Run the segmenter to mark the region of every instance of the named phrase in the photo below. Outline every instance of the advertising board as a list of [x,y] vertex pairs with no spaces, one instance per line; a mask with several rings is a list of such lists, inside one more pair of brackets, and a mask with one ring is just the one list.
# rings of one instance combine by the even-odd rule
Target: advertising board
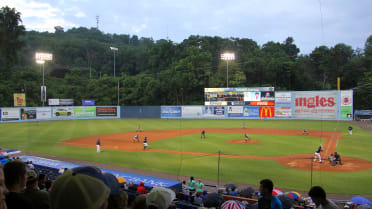
[[204,109],[204,116],[207,117],[223,117],[224,115],[224,107],[222,106],[205,106]]
[[294,92],[294,118],[307,119],[337,119],[337,92],[322,92],[318,91],[316,92]]
[[76,107],[75,106],[74,111],[75,118],[80,118],[95,117],[96,115],[96,108],[94,107]]
[[271,91],[264,91],[262,92],[261,93],[261,101],[274,101],[275,99],[275,92]]
[[179,106],[161,106],[161,118],[180,118],[182,114],[181,113],[181,107]]
[[353,105],[353,91],[341,91],[341,107],[347,107],[345,106],[352,107]]
[[291,118],[292,116],[292,111],[291,107],[281,106],[276,106],[275,109],[275,117],[282,118]]
[[85,106],[94,106],[95,104],[95,100],[93,99],[83,99],[82,101],[82,105]]
[[51,117],[52,113],[51,108],[47,107],[43,108],[36,108],[36,118],[39,119],[51,119]]
[[14,107],[25,107],[26,105],[26,98],[25,93],[14,93]]
[[22,108],[20,109],[21,113],[21,120],[32,120],[36,119],[36,108]]
[[292,99],[291,94],[290,92],[276,92],[275,95],[275,105],[278,106],[290,106],[291,104]]
[[273,118],[275,115],[275,108],[273,107],[268,106],[262,107],[260,105],[259,110],[259,117],[262,118]]
[[59,103],[59,99],[48,99],[48,105],[50,106],[61,105]]
[[54,107],[53,110],[53,117],[56,118],[73,118],[74,116],[74,108],[72,107]]
[[182,116],[182,118],[201,118],[203,115],[203,106],[182,106],[182,112],[181,110]]
[[19,109],[17,108],[2,108],[2,121],[8,121],[15,120],[19,120]]
[[244,101],[260,101],[261,97],[261,92],[244,92]]
[[117,107],[96,107],[96,116],[99,117],[112,117],[117,116]]
[[68,105],[66,106],[73,105],[74,105],[74,103],[73,99],[60,99],[59,101],[59,105],[63,106],[64,105]]
[[227,109],[228,117],[243,117],[243,106],[228,106]]
[[259,117],[259,107],[257,106],[244,106],[243,111],[243,117],[259,118],[257,117]]
[[353,111],[352,107],[346,106],[341,106],[341,119],[353,119],[353,114],[352,110]]

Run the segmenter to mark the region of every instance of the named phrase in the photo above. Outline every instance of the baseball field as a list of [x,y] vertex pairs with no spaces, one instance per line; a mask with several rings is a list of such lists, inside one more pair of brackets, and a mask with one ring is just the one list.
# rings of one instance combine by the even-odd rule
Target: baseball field
[[[349,135],[347,128],[351,125],[347,122],[329,121],[240,120],[197,120],[135,119],[111,119],[107,120],[82,120],[9,123],[0,124],[0,147],[16,149],[50,155],[58,156],[139,169],[206,179],[217,180],[218,155],[220,151],[220,181],[257,185],[262,178],[271,178],[277,187],[284,189],[291,189],[299,191],[306,191],[310,188],[311,174],[313,168],[312,185],[322,185],[328,193],[347,194],[372,194],[372,150],[372,133],[353,125],[353,135]],[[313,154],[319,145],[323,146],[322,158],[326,158],[336,150],[341,156],[344,165],[331,166],[326,159],[321,163],[312,161]],[[142,143],[132,142],[138,125],[144,130],[139,133],[141,141],[147,135],[149,142],[148,150],[143,150]],[[96,154],[95,143],[99,136],[101,140],[102,152]],[[201,139],[200,131],[206,129],[206,139]],[[309,135],[301,135],[304,128],[309,129]],[[249,134],[249,141],[245,142],[244,133]]]

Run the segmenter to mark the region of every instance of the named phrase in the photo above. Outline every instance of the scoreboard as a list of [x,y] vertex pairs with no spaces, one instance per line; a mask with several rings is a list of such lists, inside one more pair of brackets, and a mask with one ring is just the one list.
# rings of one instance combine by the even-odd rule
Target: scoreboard
[[274,106],[275,102],[275,94],[274,87],[246,87],[248,88],[243,87],[243,88],[204,88],[205,98],[205,105],[222,106]]

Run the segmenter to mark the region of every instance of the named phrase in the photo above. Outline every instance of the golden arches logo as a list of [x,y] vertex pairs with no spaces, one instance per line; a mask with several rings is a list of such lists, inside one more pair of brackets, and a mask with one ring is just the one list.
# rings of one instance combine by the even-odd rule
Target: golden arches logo
[[274,117],[273,112],[273,108],[271,107],[263,107],[261,108],[260,117]]

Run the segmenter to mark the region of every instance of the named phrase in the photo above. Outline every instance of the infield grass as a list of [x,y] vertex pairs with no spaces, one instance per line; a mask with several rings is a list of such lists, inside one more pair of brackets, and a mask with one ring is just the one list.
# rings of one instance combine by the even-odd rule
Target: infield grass
[[[60,156],[101,163],[110,164],[159,172],[217,180],[217,157],[209,156],[196,156],[180,154],[144,152],[126,152],[111,150],[106,150],[97,156],[95,149],[69,146],[57,145],[58,142],[81,137],[123,132],[134,131],[139,124],[146,130],[201,128],[242,128],[243,120],[175,120],[153,119],[112,119],[110,120],[81,120],[14,123],[0,123],[0,147],[11,148],[51,155]],[[219,150],[228,154],[237,154],[267,156],[275,156],[291,154],[311,153],[323,139],[309,137],[291,136],[276,136],[252,135],[253,139],[261,141],[257,144],[249,144],[249,149],[239,144],[233,144],[223,143],[227,139],[243,139],[240,134],[223,134],[207,133],[207,139],[204,143],[200,141],[200,135],[196,134],[159,141],[150,144],[150,148],[182,150],[215,153]],[[230,182],[258,185],[259,181],[264,178],[271,178],[277,187],[302,191],[308,191],[310,184],[310,171],[293,169],[280,165],[274,161],[264,160],[222,158],[220,166],[220,180]],[[372,160],[372,133],[354,126],[353,136],[348,135],[347,128],[350,124],[346,122],[311,121],[245,120],[246,128],[308,129],[312,130],[343,131],[343,140],[339,140],[337,150],[341,155],[361,158],[367,160]],[[372,170],[339,173],[335,172],[313,172],[313,185],[322,185],[328,193],[353,194],[372,194]]]

